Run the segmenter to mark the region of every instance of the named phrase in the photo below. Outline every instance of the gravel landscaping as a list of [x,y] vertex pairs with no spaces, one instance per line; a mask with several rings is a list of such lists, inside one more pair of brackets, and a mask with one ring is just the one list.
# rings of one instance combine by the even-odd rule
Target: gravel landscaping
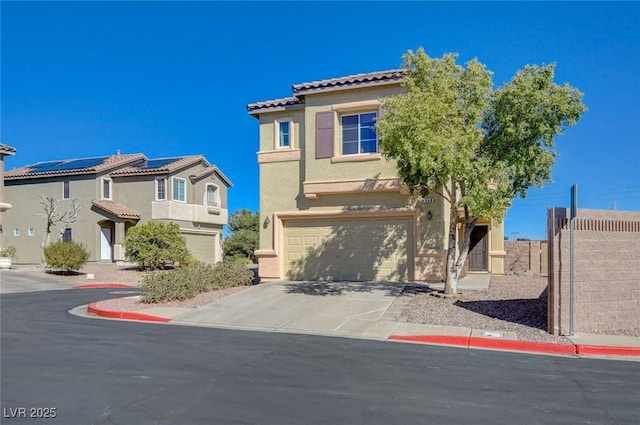
[[547,279],[543,277],[513,276],[492,276],[488,291],[458,291],[462,294],[459,299],[445,299],[429,295],[430,290],[420,286],[408,290],[406,294],[398,298],[397,302],[401,304],[402,318],[406,322],[446,326],[458,326],[491,331],[508,331],[515,332],[519,340],[559,343],[571,343],[567,338],[553,336],[547,332]]

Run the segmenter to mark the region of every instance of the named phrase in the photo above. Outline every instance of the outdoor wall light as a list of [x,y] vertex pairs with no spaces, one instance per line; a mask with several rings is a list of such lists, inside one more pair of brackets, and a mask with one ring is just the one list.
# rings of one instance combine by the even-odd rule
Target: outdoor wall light
[[265,228],[265,229],[269,226],[270,222],[270,221],[269,217],[266,217],[263,223],[263,228]]
[[426,218],[429,220],[431,220],[433,216],[431,211],[429,210],[426,215]]

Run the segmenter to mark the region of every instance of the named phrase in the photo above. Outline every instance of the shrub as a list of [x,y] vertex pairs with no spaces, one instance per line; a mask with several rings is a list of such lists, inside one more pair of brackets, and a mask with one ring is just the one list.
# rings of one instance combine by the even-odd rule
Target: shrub
[[184,300],[192,298],[199,292],[195,281],[188,278],[184,272],[184,268],[173,270],[155,271],[148,274],[143,277],[139,290],[141,297],[141,301],[145,303],[160,303],[175,300]]
[[67,272],[80,270],[87,262],[89,257],[89,253],[83,243],[77,243],[70,241],[58,241],[47,246],[44,250],[45,260],[48,266],[55,269],[59,269]]
[[173,270],[155,271],[144,276],[139,287],[143,303],[161,303],[174,300],[183,300],[192,298],[199,293],[212,290],[242,285],[251,285],[253,278],[253,273],[243,264],[239,262],[226,260],[214,267],[200,262]]
[[222,288],[245,285],[251,285],[254,278],[254,275],[252,271],[248,269],[246,264],[242,262],[229,259],[225,259],[225,261],[217,264],[213,270],[212,280],[211,284],[213,288]]
[[137,226],[130,229],[124,242],[126,256],[140,266],[146,269],[163,269],[174,264],[187,265],[193,262],[193,258],[187,248],[185,239],[180,233],[180,229],[178,224],[174,223],[165,224],[156,222],[150,222],[143,225]]
[[0,248],[0,257],[8,257],[14,260],[17,260],[18,256],[17,255],[17,250],[15,246],[7,246],[9,247]]

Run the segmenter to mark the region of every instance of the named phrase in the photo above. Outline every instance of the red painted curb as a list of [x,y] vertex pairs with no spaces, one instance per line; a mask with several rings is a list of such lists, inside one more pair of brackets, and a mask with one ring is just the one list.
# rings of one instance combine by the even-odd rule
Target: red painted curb
[[170,319],[161,317],[132,312],[117,311],[105,310],[98,307],[97,306],[98,301],[88,305],[87,309],[87,313],[102,317],[135,320],[155,322],[161,322],[165,323],[170,322]]
[[469,348],[490,348],[517,351],[531,352],[551,354],[576,355],[577,353],[575,344],[567,344],[545,343],[528,341],[501,339],[497,339],[477,337],[469,337]]
[[640,356],[640,347],[609,346],[589,345],[585,345],[580,344],[576,345],[578,355],[590,355],[613,356]]
[[406,341],[415,342],[419,342],[431,344],[442,344],[466,347],[470,346],[469,345],[469,337],[465,336],[434,335],[413,335],[409,336],[399,335],[392,335],[387,338],[390,340]]
[[124,284],[116,283],[98,283],[96,284],[83,284],[75,286],[74,285],[74,289],[80,289],[101,288],[134,288],[134,286]]
[[640,347],[628,347],[610,346],[561,344],[526,341],[498,339],[475,337],[438,335],[392,335],[388,337],[389,340],[415,342],[430,344],[439,344],[457,346],[469,348],[485,348],[546,354],[566,355],[619,356],[640,356]]

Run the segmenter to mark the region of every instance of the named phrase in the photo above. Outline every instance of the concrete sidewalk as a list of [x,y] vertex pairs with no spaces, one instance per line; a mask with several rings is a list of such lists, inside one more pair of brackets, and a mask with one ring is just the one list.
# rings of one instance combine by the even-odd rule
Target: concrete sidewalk
[[[174,308],[166,307],[150,308],[127,313],[103,311],[94,304],[89,306],[90,312],[95,315],[114,318],[167,322],[178,325],[197,326],[271,332],[285,332],[381,340],[386,340],[449,345],[470,348],[478,348],[571,355],[640,356],[640,338],[628,336],[594,335],[578,335],[570,338],[573,344],[538,343],[518,340],[515,333],[485,329],[473,329],[465,327],[438,326],[400,322],[401,311],[389,307],[402,292],[405,285],[376,283],[272,282],[254,286],[199,308]],[[485,275],[476,275],[464,285],[467,290],[486,288],[489,278]]]

